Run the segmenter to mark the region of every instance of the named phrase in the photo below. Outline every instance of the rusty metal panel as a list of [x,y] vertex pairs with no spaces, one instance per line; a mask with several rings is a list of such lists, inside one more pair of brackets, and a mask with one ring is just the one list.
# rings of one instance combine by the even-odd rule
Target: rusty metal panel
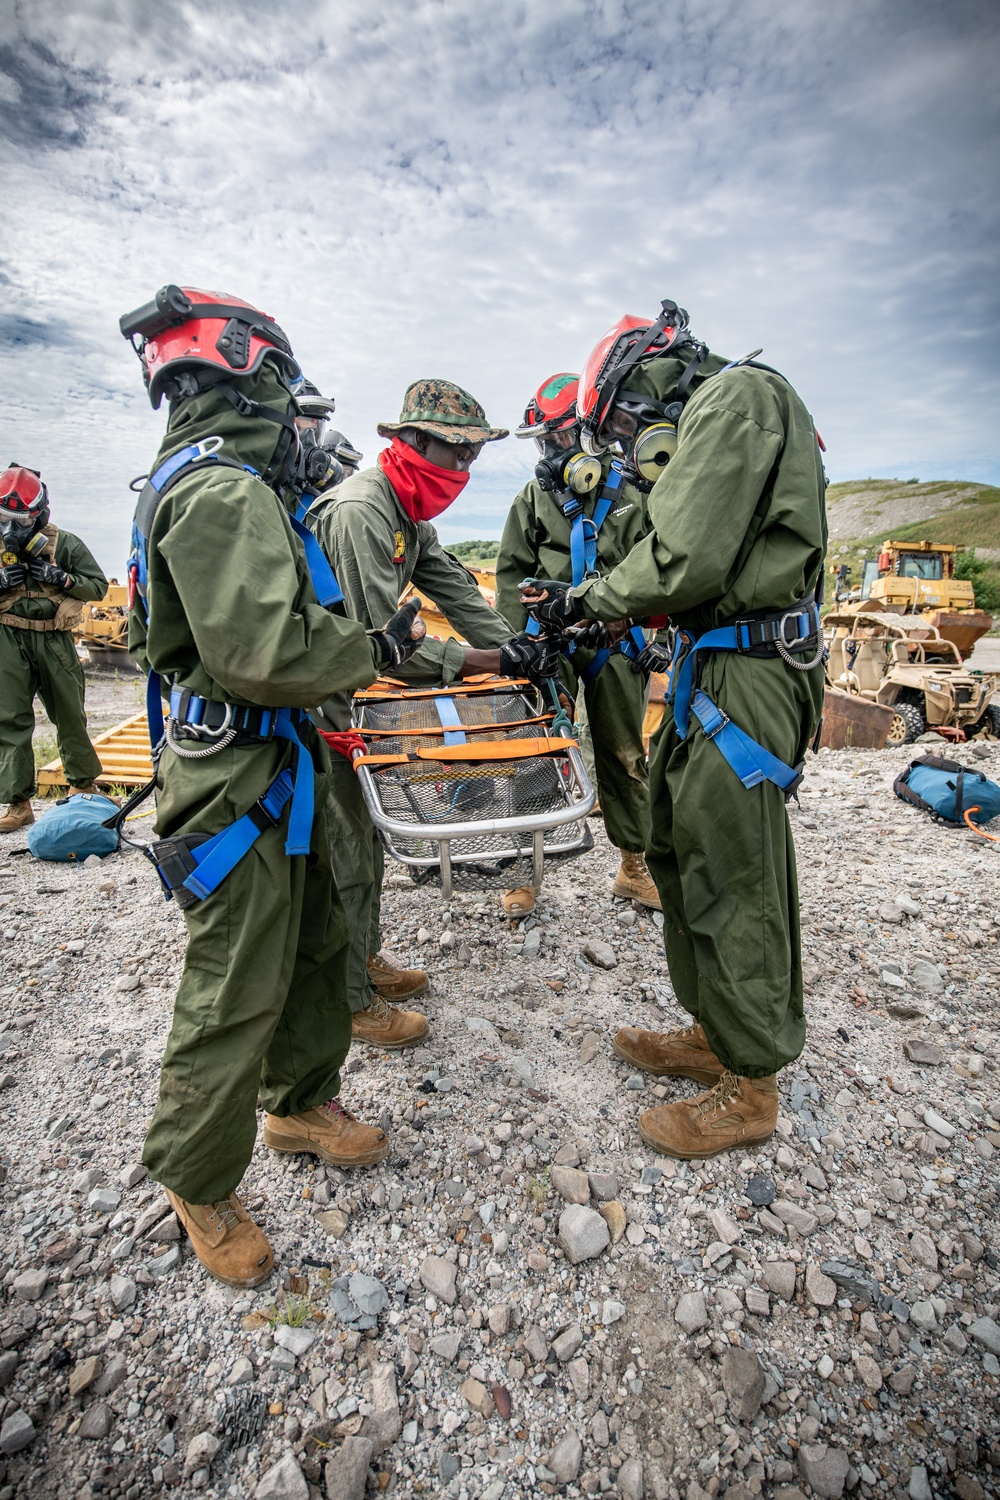
[[892,709],[838,689],[827,687],[824,692],[823,721],[820,748],[841,749],[881,749],[885,747],[886,737],[894,716]]

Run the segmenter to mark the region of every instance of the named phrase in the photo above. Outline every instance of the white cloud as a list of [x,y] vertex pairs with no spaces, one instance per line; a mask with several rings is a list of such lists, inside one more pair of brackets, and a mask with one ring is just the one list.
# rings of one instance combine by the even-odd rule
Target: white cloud
[[[143,399],[136,362],[117,332],[117,318],[171,279],[256,300],[280,320],[313,380],[337,393],[339,425],[373,459],[376,420],[396,414],[405,384],[423,373],[457,379],[482,400],[492,421],[513,427],[531,390],[553,369],[579,367],[599,333],[625,310],[653,315],[665,294],[689,307],[695,332],[732,356],[757,346],[799,386],[825,436],[833,477],[882,472],[998,479],[995,271],[997,126],[987,112],[997,60],[997,25],[970,0],[940,8],[910,0],[776,3],[551,0],[544,6],[505,0],[334,0],[295,10],[259,3],[38,2],[0,19],[0,114],[14,150],[5,152],[3,278],[8,350],[0,385],[4,453],[45,468],[61,520],[86,535],[108,567],[121,568],[132,503],[124,484],[151,461],[163,423]],[[443,534],[498,532],[507,503],[532,466],[527,444],[490,445]]]

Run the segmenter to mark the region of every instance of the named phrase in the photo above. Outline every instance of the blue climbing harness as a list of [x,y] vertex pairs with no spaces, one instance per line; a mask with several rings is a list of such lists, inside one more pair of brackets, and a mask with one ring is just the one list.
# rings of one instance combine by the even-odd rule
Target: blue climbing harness
[[[298,732],[308,717],[302,709],[250,707],[214,702],[175,685],[170,688],[170,719],[164,722],[160,674],[148,672],[146,706],[154,770],[153,781],[129,798],[115,819],[120,829],[129,812],[154,790],[159,757],[166,744],[181,756],[201,758],[233,745],[260,744],[281,738],[292,746],[292,765],[281,772],[244,816],[215,835],[188,834],[155,841],[150,848],[139,845],[155,865],[168,898],[173,897],[183,909],[215,892],[267,827],[277,826],[286,805],[290,803],[285,853],[290,856],[309,854],[314,813],[314,772],[312,758]],[[195,469],[219,464],[261,478],[257,470],[218,454],[222,439],[213,437],[179,450],[155,470],[146,481],[137,504],[128,569],[130,604],[138,600],[148,621],[148,545],[158,504],[172,484]],[[321,605],[327,609],[344,599],[332,570],[311,532],[298,516],[288,518],[302,543],[314,589]],[[194,751],[184,742],[197,741],[204,748]]]
[[[585,581],[599,576],[597,562],[599,533],[616,499],[624,481],[620,464],[616,459],[611,465],[604,487],[595,505],[593,517],[585,516],[582,500],[574,496],[561,506],[564,516],[571,522],[570,549],[573,587],[577,587]],[[633,626],[618,646],[622,653],[634,661],[646,645],[645,635],[639,626]],[[602,648],[597,651],[581,676],[584,684],[592,680],[603,667],[612,654],[612,648]],[[527,634],[534,635],[541,633],[539,623],[532,618],[527,624]],[[571,656],[576,649],[572,643],[566,654]]]
[[672,704],[675,725],[682,740],[688,738],[691,714],[697,719],[706,738],[713,743],[748,790],[766,780],[780,787],[788,797],[794,794],[802,779],[802,764],[791,768],[731,721],[698,685],[698,658],[703,652],[736,652],[743,655],[782,656],[800,670],[810,670],[822,659],[822,646],[812,663],[804,664],[789,657],[792,650],[810,648],[820,640],[819,608],[812,597],[786,611],[752,618],[741,618],[696,637],[686,630],[678,629],[668,676],[666,700]]

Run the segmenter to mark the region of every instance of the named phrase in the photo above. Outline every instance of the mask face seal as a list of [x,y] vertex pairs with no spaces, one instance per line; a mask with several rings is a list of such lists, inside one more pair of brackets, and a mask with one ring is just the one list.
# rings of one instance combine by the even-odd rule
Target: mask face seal
[[[586,455],[578,448],[578,430],[574,428],[559,434],[551,434],[535,440],[542,455],[535,468],[535,478],[542,490],[548,492],[567,492],[580,496],[588,494],[599,485],[601,477],[601,462],[599,458]],[[570,440],[563,445],[558,439],[564,435]]]

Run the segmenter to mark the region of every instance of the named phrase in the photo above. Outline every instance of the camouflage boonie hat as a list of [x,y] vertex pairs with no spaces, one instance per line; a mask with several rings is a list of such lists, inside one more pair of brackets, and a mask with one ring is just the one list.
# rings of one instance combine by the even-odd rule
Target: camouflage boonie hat
[[409,426],[426,431],[446,442],[457,443],[481,443],[502,439],[509,435],[509,429],[489,427],[484,409],[469,393],[454,383],[440,379],[426,378],[414,382],[406,389],[399,421],[379,423],[377,430],[380,436],[390,437]]

